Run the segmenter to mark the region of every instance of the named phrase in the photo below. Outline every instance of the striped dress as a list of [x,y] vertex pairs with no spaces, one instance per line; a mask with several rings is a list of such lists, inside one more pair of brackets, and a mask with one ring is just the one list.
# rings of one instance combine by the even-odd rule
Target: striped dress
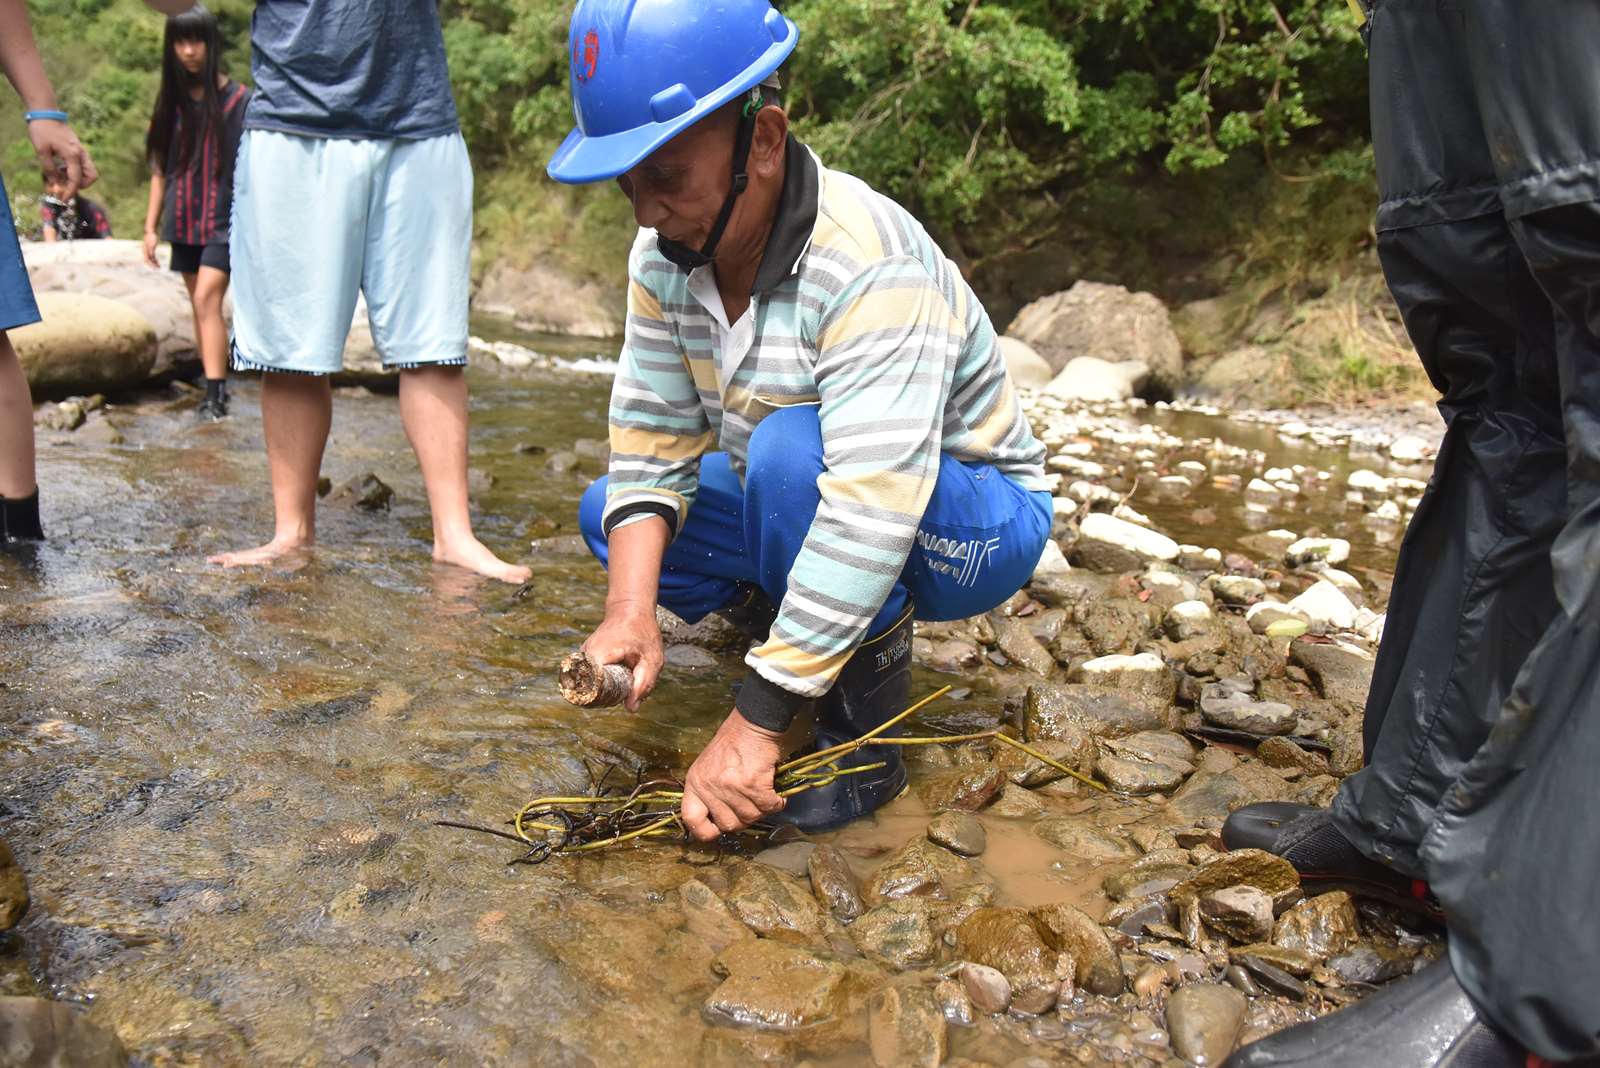
[[[1045,489],[1042,445],[1032,434],[999,353],[989,316],[957,269],[909,213],[853,176],[823,167],[793,138],[783,201],[796,202],[794,183],[811,182],[808,224],[787,251],[770,245],[759,275],[748,313],[737,323],[726,323],[711,267],[686,274],[657,251],[655,231],[641,231],[631,253],[626,339],[610,407],[611,464],[604,527],[608,532],[647,513],[663,515],[677,533],[694,501],[701,454],[720,446],[742,478],[751,434],[763,418],[783,406],[818,405],[826,469],[818,482],[821,498],[769,637],[749,654],[748,665],[769,682],[805,698],[824,694],[886,600],[905,564],[936,480],[941,454],[991,465],[1027,490]],[[781,209],[773,243],[796,221]]]

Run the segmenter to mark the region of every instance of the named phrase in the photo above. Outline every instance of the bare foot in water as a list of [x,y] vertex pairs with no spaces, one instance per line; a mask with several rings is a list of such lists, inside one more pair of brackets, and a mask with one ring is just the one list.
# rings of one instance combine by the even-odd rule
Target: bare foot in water
[[229,568],[266,565],[295,554],[303,555],[312,545],[312,541],[300,539],[283,539],[275,538],[271,542],[253,549],[223,553],[208,557],[207,562]]
[[531,569],[525,566],[510,564],[501,560],[472,535],[448,543],[436,542],[433,555],[434,562],[457,566],[484,576],[511,584],[521,584],[531,576]]

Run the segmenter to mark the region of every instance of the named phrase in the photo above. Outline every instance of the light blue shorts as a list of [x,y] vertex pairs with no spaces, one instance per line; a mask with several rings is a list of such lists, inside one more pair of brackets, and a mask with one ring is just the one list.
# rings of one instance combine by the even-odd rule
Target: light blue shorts
[[232,347],[234,369],[319,374],[339,372],[359,292],[365,296],[372,336],[385,368],[466,364],[473,179],[465,144],[459,134],[420,140],[320,138],[249,129],[242,138],[237,161],[230,246],[234,311]]

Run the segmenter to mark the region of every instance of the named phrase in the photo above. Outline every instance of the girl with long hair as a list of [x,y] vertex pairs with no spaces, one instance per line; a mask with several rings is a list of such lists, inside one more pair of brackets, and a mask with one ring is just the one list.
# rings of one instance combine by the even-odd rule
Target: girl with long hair
[[146,156],[153,169],[144,235],[144,258],[154,268],[158,239],[171,242],[171,269],[182,274],[192,302],[197,345],[206,377],[206,393],[199,410],[201,418],[220,419],[227,414],[228,335],[221,308],[230,277],[229,236],[234,165],[250,90],[226,77],[221,64],[221,38],[216,17],[200,4],[166,20],[161,82],[147,137]]

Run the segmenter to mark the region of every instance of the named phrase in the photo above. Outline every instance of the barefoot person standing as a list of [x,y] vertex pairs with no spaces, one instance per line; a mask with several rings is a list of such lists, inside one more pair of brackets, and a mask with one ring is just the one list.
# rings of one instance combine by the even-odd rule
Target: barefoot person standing
[[[40,320],[4,190],[0,184],[0,203],[5,203],[5,218],[0,223],[0,548],[14,541],[42,539],[35,465],[31,394],[19,360],[4,331]],[[59,110],[36,47],[23,0],[0,0],[0,68],[21,97],[32,143],[47,174],[65,176],[61,192],[68,201],[95,180],[96,172],[88,154],[67,124],[67,114]]]
[[[511,583],[526,580],[529,570],[498,559],[473,533],[468,510],[466,362],[472,175],[451,92],[437,6],[432,0],[277,0],[256,6],[252,27],[252,70],[255,86],[235,167],[231,252],[234,298],[233,368],[263,372],[261,399],[275,514],[274,537],[261,547],[214,556],[223,566],[260,565],[314,544],[316,481],[332,419],[331,375],[341,369],[343,350],[358,294],[365,294],[373,337],[385,367],[400,372],[400,416],[420,465],[433,516],[434,559]],[[146,0],[156,10],[175,15],[191,6],[182,0]]]

